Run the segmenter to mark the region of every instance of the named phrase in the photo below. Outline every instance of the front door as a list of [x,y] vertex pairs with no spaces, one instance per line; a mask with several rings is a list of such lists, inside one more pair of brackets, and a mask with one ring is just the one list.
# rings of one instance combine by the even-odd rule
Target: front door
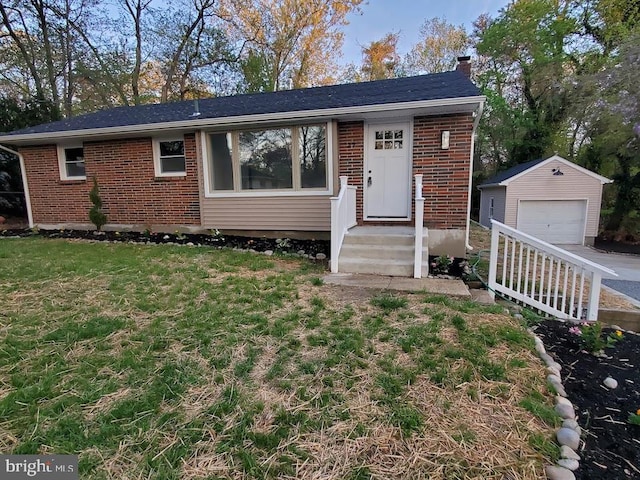
[[365,219],[405,219],[409,218],[411,180],[410,175],[410,150],[409,127],[408,123],[396,123],[392,124],[375,124],[369,125],[367,156],[365,163],[364,187],[365,191]]

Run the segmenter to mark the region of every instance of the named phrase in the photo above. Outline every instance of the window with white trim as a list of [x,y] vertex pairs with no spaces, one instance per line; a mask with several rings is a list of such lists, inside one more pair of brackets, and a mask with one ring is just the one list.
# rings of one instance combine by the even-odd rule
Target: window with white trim
[[311,191],[315,190],[324,191],[328,190],[327,145],[327,126],[323,124],[226,132],[209,134],[208,139],[209,161],[208,159],[209,186],[211,193],[222,193],[264,191],[284,192]]
[[186,160],[184,148],[184,139],[179,139],[154,139],[153,145],[154,149],[154,158],[155,174],[157,177],[178,176],[186,176]]
[[489,204],[489,218],[492,219],[494,218],[494,197],[490,197]]
[[82,145],[60,145],[58,148],[58,157],[60,174],[61,180],[82,180],[86,179],[84,154]]

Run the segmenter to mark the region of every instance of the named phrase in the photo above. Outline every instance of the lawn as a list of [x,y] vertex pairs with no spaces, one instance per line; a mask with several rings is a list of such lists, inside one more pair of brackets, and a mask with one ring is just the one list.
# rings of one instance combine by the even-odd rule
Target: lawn
[[558,454],[552,438],[556,418],[545,382],[545,371],[525,330],[499,307],[425,294],[399,295],[323,285],[321,268],[303,260],[208,248],[101,243],[29,238],[0,240],[0,452],[79,454],[82,479],[267,479],[271,478],[334,479],[542,479],[542,465]]

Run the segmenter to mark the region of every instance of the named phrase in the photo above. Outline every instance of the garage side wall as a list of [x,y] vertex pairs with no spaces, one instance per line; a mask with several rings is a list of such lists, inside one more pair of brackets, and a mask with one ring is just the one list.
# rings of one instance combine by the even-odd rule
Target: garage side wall
[[[479,216],[479,220],[480,224],[487,227],[491,228],[491,218],[503,223],[504,223],[506,194],[506,187],[489,187],[482,189]],[[491,198],[495,199],[494,200],[493,217],[491,217],[490,212]]]
[[[602,184],[597,179],[568,166],[564,163],[557,161],[553,161],[543,166],[532,170],[507,184],[506,193],[505,222],[504,223],[515,228],[517,224],[517,212],[519,200],[587,200],[587,213],[585,233],[585,243],[592,244],[598,231],[602,192]],[[552,175],[552,169],[560,169],[564,175]]]

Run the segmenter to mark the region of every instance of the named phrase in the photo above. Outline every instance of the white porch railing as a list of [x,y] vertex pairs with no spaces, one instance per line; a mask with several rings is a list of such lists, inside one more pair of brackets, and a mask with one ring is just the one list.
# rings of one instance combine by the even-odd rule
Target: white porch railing
[[332,273],[338,273],[338,259],[344,238],[348,229],[356,225],[356,186],[348,186],[348,176],[340,176],[340,190],[338,196],[330,198],[331,204],[331,254],[330,265]]
[[492,233],[489,278],[488,282],[491,294],[498,292],[561,319],[577,321],[597,321],[602,274],[618,276],[614,271],[493,220],[492,221]]
[[423,187],[422,182],[423,174],[415,174],[415,232],[414,255],[414,278],[422,278],[423,246],[423,230],[424,208],[424,198],[422,192]]

